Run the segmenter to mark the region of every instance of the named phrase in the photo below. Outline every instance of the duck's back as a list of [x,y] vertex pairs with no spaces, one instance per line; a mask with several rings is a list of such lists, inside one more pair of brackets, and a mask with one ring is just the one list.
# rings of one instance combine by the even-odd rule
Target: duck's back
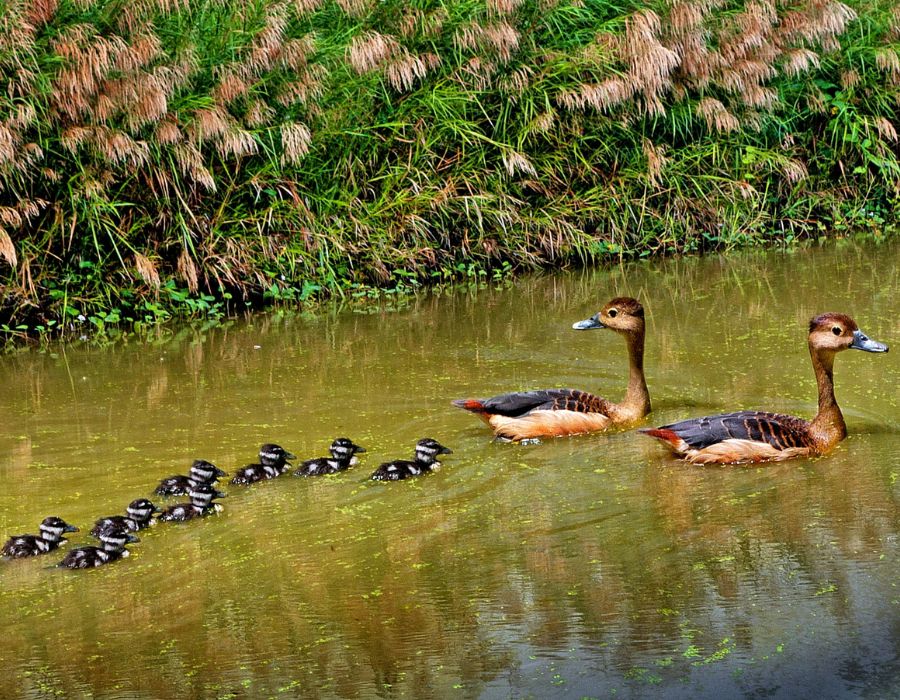
[[[741,411],[732,413],[709,416],[682,421],[655,429],[661,431],[669,431],[685,442],[690,448],[699,450],[727,440],[744,440],[766,443],[779,450],[812,447],[812,442],[809,431],[809,422],[793,416],[759,411]],[[646,431],[652,435],[654,431]]]

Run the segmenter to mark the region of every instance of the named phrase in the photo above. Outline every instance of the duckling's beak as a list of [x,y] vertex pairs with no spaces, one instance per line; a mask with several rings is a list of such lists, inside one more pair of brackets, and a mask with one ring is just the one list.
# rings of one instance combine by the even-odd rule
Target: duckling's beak
[[75,526],[67,524],[64,529],[64,532],[70,533],[71,532],[78,532],[79,528]]
[[889,351],[889,346],[870,339],[860,330],[857,329],[853,334],[853,340],[849,347],[851,349],[856,349],[876,353],[885,353]]
[[285,451],[284,456],[285,460],[290,460],[297,459],[295,455],[289,452]]
[[153,505],[151,510],[151,514],[159,513],[163,511],[158,507],[159,506]]
[[219,491],[215,491],[213,495],[214,498],[223,498],[227,497],[227,494],[223,492]]
[[215,468],[214,473],[217,477],[223,477],[228,476],[228,473],[218,468]]
[[125,534],[127,544],[128,543],[133,543],[140,542],[140,539],[134,535],[129,533]]
[[607,327],[600,321],[600,314],[598,313],[591,318],[574,323],[572,329],[579,330],[602,329]]
[[366,449],[363,447],[356,445],[355,444],[353,448],[356,453],[365,453]]
[[442,446],[438,452],[438,454],[452,454],[452,450],[450,448],[444,447]]

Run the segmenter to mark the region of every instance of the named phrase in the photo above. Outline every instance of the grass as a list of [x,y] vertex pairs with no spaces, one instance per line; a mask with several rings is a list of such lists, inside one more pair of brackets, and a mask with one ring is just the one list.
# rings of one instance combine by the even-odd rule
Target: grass
[[216,316],[234,308],[307,303],[332,295],[352,295],[551,266],[594,264],[608,259],[776,244],[861,231],[876,238],[895,232],[900,176],[895,117],[900,98],[900,13],[886,0],[839,2],[610,3],[593,0],[386,1],[350,0],[142,0],[128,4],[102,0],[9,0],[0,28],[0,276],[6,292],[0,310],[0,329],[11,335],[50,332],[82,317],[94,327],[152,323],[175,316]]

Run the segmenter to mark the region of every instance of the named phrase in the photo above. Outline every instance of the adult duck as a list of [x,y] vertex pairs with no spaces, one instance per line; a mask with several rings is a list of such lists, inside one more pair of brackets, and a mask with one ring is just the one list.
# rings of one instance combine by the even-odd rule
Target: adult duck
[[574,330],[610,329],[624,337],[629,355],[629,379],[627,391],[622,402],[615,403],[586,392],[572,389],[553,389],[504,394],[486,399],[461,399],[451,402],[456,406],[475,413],[492,427],[497,438],[519,440],[593,432],[632,424],[647,415],[651,410],[649,394],[644,376],[643,365],[645,330],[644,309],[638,301],[629,297],[618,297],[611,300],[594,317],[573,324]]
[[810,320],[808,343],[818,387],[818,412],[811,421],[787,415],[756,411],[744,411],[687,420],[653,429],[645,429],[640,432],[661,440],[677,454],[692,463],[730,463],[778,461],[800,456],[812,456],[826,453],[847,435],[845,422],[835,397],[833,379],[833,364],[836,353],[849,349],[878,353],[888,353],[888,347],[867,337],[851,317],[839,313],[825,313]]

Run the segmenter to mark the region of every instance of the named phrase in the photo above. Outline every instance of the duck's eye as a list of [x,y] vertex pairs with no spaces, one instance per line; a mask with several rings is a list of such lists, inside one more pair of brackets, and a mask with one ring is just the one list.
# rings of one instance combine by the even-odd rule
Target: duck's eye
[[608,316],[612,318],[616,317],[618,313],[619,312],[615,309],[610,309],[608,312]]
[[841,335],[842,331],[841,327],[835,326],[832,329],[832,333],[837,336]]

